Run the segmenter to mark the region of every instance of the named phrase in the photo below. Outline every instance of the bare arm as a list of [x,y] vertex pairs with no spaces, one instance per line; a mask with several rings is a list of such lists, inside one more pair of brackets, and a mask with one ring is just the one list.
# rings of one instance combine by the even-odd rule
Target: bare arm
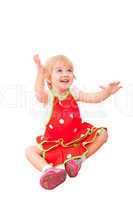
[[47,104],[48,100],[48,95],[45,89],[44,88],[44,82],[46,78],[46,72],[44,67],[41,63],[38,55],[35,55],[34,58],[34,62],[36,63],[37,67],[37,75],[35,83],[35,92],[37,99],[39,102]]
[[119,84],[121,83],[119,82],[114,82],[110,83],[107,87],[102,86],[100,87],[102,90],[103,91],[92,93],[88,93],[81,91],[79,91],[78,100],[79,101],[89,103],[98,103],[103,101],[110,96],[115,93],[121,88],[122,88]]

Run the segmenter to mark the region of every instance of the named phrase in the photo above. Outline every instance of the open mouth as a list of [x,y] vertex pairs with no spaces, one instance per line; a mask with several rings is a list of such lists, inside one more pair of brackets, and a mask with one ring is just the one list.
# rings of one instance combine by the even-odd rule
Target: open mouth
[[66,79],[63,80],[60,80],[61,83],[68,83],[70,81]]

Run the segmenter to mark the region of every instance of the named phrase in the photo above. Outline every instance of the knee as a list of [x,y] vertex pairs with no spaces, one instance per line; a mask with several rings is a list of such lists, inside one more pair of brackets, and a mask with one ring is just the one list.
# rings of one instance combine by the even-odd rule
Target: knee
[[108,134],[106,130],[100,135],[99,136],[103,142],[103,143],[107,142],[108,138]]

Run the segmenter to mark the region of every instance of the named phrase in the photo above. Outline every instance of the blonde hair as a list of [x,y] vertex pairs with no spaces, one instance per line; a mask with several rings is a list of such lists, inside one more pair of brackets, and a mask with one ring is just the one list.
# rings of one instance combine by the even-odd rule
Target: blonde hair
[[50,82],[51,84],[51,74],[55,64],[58,62],[63,62],[67,64],[68,66],[73,68],[73,64],[69,58],[63,55],[55,55],[57,56],[53,56],[48,59],[45,63],[45,65],[44,65],[47,72],[47,83],[49,87],[51,87]]

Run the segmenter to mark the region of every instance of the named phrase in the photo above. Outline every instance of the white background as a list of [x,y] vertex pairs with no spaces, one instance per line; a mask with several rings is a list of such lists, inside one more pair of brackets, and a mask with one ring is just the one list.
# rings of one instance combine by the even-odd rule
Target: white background
[[[132,131],[133,115],[133,81],[132,77],[133,57],[133,8],[132,1],[128,0],[114,0],[110,1],[104,0],[98,1],[80,0],[76,1],[72,0],[37,0],[29,1],[11,0],[13,1],[4,0],[0,2],[0,133],[1,137],[0,142],[0,181],[1,187],[0,191],[1,195],[1,199],[47,199],[79,199],[84,198],[94,200],[100,199],[104,200],[119,199],[133,199],[132,188],[133,172],[132,155],[133,149],[132,145],[133,135]],[[34,143],[34,138],[42,132],[43,114],[43,107],[34,99],[34,84],[36,73],[36,67],[33,62],[33,55],[38,52],[43,62],[50,56],[58,54],[63,54],[69,57],[73,62],[75,66],[75,74],[77,78],[75,84],[86,91],[95,91],[99,90],[99,85],[114,81],[120,80],[123,87],[119,92],[102,103],[96,105],[80,104],[81,112],[83,118],[98,126],[106,126],[109,131],[109,140],[96,154],[89,158],[82,168],[78,177],[72,179],[68,178],[65,183],[61,185],[52,191],[43,190],[39,185],[39,178],[41,174],[31,166],[25,158],[25,148],[29,145]]]

